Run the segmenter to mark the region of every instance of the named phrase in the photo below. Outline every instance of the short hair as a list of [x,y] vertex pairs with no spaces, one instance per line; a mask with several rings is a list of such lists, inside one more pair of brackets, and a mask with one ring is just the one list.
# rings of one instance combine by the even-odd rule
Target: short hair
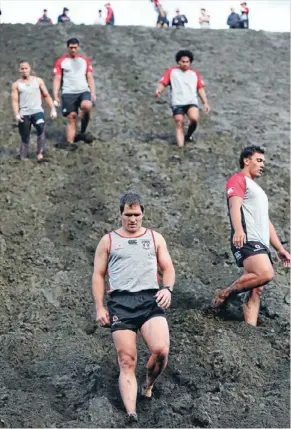
[[47,9],[44,9],[43,12],[47,12]]
[[99,8],[98,12],[102,12],[101,8],[100,10]]
[[176,62],[178,63],[181,59],[183,57],[188,57],[190,61],[190,63],[192,63],[194,59],[194,56],[192,52],[188,50],[181,50],[177,52],[176,57]]
[[68,48],[70,44],[77,44],[79,46],[80,44],[78,39],[76,38],[72,38],[67,41],[67,46]]
[[252,146],[248,146],[243,149],[240,155],[239,160],[240,167],[241,169],[244,168],[244,159],[249,158],[250,158],[256,153],[264,154],[265,152],[266,151],[259,146],[253,145]]
[[205,8],[201,8],[201,11],[206,11],[206,9]]
[[120,213],[122,214],[126,205],[129,205],[127,206],[131,207],[135,205],[140,205],[142,212],[144,212],[144,205],[142,201],[141,197],[136,191],[132,190],[127,190],[120,198]]
[[26,60],[21,60],[19,63],[19,65],[26,63],[30,66],[30,63]]

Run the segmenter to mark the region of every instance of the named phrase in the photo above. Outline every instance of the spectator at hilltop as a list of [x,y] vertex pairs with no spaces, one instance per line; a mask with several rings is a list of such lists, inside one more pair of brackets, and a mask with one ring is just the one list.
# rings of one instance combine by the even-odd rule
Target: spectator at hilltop
[[98,11],[98,15],[95,21],[94,22],[95,25],[105,25],[105,19],[102,14],[102,10],[101,9]]
[[201,29],[210,28],[210,15],[208,14],[207,13],[205,8],[201,8],[201,14],[199,18],[199,22],[200,26]]
[[53,24],[52,20],[48,17],[47,13],[47,9],[44,9],[43,12],[43,16],[38,19],[37,24]]
[[241,28],[246,29],[250,28],[249,27],[249,9],[246,2],[242,2],[241,5],[241,14],[240,18]]
[[63,12],[62,14],[58,16],[58,21],[56,22],[61,23],[71,22],[71,21],[67,13],[68,11],[69,13],[69,9],[65,7],[63,8]]
[[114,25],[115,23],[114,11],[113,10],[110,3],[106,3],[105,6],[107,10],[107,15],[105,21],[106,25]]
[[187,17],[185,15],[181,15],[179,9],[176,9],[176,16],[173,18],[172,23],[172,27],[176,27],[176,28],[180,27],[184,27],[186,23],[188,23]]
[[228,15],[227,24],[228,25],[230,29],[235,29],[240,28],[240,15],[236,13],[234,8],[231,8],[231,12],[229,16]]

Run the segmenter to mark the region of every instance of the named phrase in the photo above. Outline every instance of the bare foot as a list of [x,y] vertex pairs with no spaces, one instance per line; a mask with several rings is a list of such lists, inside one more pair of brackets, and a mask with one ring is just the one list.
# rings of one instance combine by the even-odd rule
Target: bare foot
[[216,308],[222,305],[228,299],[230,292],[229,288],[227,288],[222,290],[221,290],[217,293],[212,302],[213,307],[217,307]]

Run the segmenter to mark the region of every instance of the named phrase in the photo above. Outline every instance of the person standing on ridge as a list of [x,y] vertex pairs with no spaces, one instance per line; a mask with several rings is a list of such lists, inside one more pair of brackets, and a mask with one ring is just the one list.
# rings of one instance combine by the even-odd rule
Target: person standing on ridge
[[[92,288],[97,314],[96,318],[98,325],[102,327],[110,325],[114,343],[118,356],[118,361],[120,369],[119,386],[123,402],[127,412],[127,422],[137,422],[136,406],[137,394],[146,399],[151,399],[153,386],[157,378],[165,368],[167,364],[169,349],[169,329],[165,314],[165,309],[169,308],[175,279],[175,271],[167,247],[165,240],[161,234],[142,226],[144,214],[144,206],[138,193],[128,190],[120,199],[120,208],[122,227],[103,236],[96,249],[92,282]],[[137,362],[137,334],[139,330],[151,353],[150,357],[146,365],[147,371],[146,383],[138,388],[135,374]],[[108,310],[104,307],[104,290],[106,273],[108,273],[109,289],[108,291],[110,298],[107,304]],[[159,288],[158,266],[162,272],[162,280],[163,286]]]
[[[176,127],[176,139],[178,147],[183,147],[185,141],[192,141],[192,135],[197,127],[199,119],[198,96],[199,96],[203,104],[205,113],[209,113],[210,109],[207,99],[204,87],[205,87],[200,75],[196,70],[191,68],[191,65],[194,59],[193,52],[186,50],[182,50],[176,53],[176,60],[178,66],[167,70],[161,79],[158,87],[155,93],[155,97],[159,98],[166,87],[170,85],[171,91],[171,107]],[[184,137],[184,116],[187,115],[190,122],[186,135]]]
[[199,22],[201,30],[202,29],[206,29],[210,28],[210,14],[207,13],[205,8],[201,8],[201,14],[199,18]]
[[55,107],[43,80],[41,78],[31,75],[31,69],[30,64],[26,61],[21,61],[19,67],[20,79],[13,83],[11,95],[12,101],[12,106],[16,120],[17,120],[19,133],[21,137],[20,157],[21,161],[27,159],[29,154],[29,146],[31,127],[33,125],[37,133],[37,148],[36,155],[38,163],[48,161],[43,155],[45,144],[45,122],[44,111],[42,107],[42,97],[44,98],[48,106],[51,110],[51,119],[55,119],[57,115]]
[[63,7],[63,12],[62,14],[58,16],[58,18],[57,22],[60,23],[66,23],[71,22],[71,21],[67,13],[68,11],[69,13],[69,9],[65,7],[64,9]]
[[[85,133],[90,120],[90,115],[93,105],[96,100],[95,85],[92,65],[89,59],[85,56],[79,54],[79,41],[75,37],[67,41],[68,54],[58,59],[54,66],[54,75],[53,90],[54,102],[56,106],[60,106],[59,91],[61,87],[62,93],[62,110],[63,116],[67,118],[66,143],[65,148],[69,150],[74,150],[78,147],[73,143],[82,140],[89,144],[95,139],[91,134]],[[81,133],[77,135],[77,122],[79,107],[81,110]]]
[[219,291],[213,301],[214,307],[219,307],[233,295],[246,292],[244,301],[243,310],[245,323],[256,326],[260,308],[260,296],[263,290],[263,286],[269,283],[275,277],[270,252],[270,243],[275,249],[285,268],[290,267],[290,255],[280,242],[274,227],[269,218],[268,207],[268,199],[266,194],[263,190],[255,181],[263,173],[265,164],[264,150],[258,146],[248,146],[243,149],[239,160],[241,171],[230,178],[226,185],[226,193],[231,226],[231,249],[238,266],[244,268],[244,274],[229,287]]
[[114,25],[115,23],[114,11],[113,10],[110,3],[106,3],[105,6],[107,10],[107,15],[105,20],[106,24],[107,25]]
[[176,28],[180,27],[184,27],[186,23],[188,23],[187,17],[185,15],[181,14],[179,9],[176,10],[176,15],[172,20],[172,27],[176,27]]
[[43,16],[38,19],[37,24],[53,24],[52,20],[47,16],[47,9],[44,9],[43,12]]

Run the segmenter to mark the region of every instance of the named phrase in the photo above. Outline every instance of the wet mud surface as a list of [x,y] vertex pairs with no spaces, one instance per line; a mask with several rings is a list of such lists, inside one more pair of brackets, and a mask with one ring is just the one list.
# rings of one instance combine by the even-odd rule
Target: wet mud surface
[[[289,243],[289,35],[259,32],[178,30],[161,31],[145,28],[97,28],[82,26],[43,28],[30,25],[0,25],[0,38],[7,51],[1,50],[0,103],[1,209],[0,249],[1,257],[0,318],[0,417],[2,427],[124,427],[124,411],[118,391],[118,366],[109,330],[96,328],[91,286],[94,250],[103,233],[119,226],[117,199],[125,189],[134,188],[144,196],[146,207],[145,224],[164,234],[177,270],[177,284],[168,318],[171,332],[171,349],[168,368],[157,382],[151,404],[138,402],[139,427],[271,427],[282,428],[290,425],[289,406],[290,375],[289,356],[289,276],[275,259],[276,278],[264,292],[259,327],[246,327],[242,322],[241,304],[238,298],[220,312],[213,311],[209,305],[215,290],[228,285],[241,273],[235,264],[228,245],[229,229],[224,192],[225,181],[238,169],[237,159],[240,149],[251,142],[266,147],[267,169],[260,182],[270,197],[270,214],[282,241]],[[11,112],[9,95],[12,81],[17,78],[17,62],[26,58],[51,91],[53,63],[64,52],[66,39],[75,36],[80,39],[84,53],[93,59],[98,99],[90,128],[98,139],[91,145],[82,144],[74,154],[57,149],[54,145],[63,139],[64,121],[60,116],[54,124],[48,121],[47,151],[52,163],[37,165],[34,158],[20,164],[15,158],[20,143]],[[158,103],[153,96],[158,80],[166,68],[174,64],[174,55],[179,48],[191,48],[195,54],[195,65],[205,81],[212,112],[208,117],[202,114],[195,141],[181,150],[174,145],[174,133],[166,94]],[[139,340],[138,379],[143,382],[148,352]],[[35,148],[36,137],[33,133],[31,147]]]

